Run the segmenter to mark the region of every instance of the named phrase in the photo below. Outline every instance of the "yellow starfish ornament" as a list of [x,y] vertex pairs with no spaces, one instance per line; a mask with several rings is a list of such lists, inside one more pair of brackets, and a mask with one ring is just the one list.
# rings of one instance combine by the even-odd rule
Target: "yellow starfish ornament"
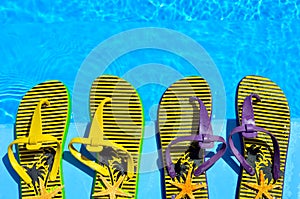
[[109,195],[109,198],[112,199],[116,199],[116,196],[121,196],[125,197],[132,198],[132,195],[121,190],[120,186],[123,181],[125,177],[125,175],[121,177],[120,177],[117,182],[113,185],[112,185],[109,183],[107,181],[104,177],[100,176],[101,181],[103,182],[106,188],[104,191],[98,193],[94,193],[93,196],[94,197],[101,196],[105,196]]
[[33,196],[26,197],[23,199],[51,199],[59,193],[63,188],[63,186],[61,186],[57,188],[52,191],[48,192],[44,185],[44,181],[40,178],[39,179],[40,191],[40,195],[31,197]]
[[179,199],[182,198],[187,195],[190,199],[195,199],[194,194],[193,196],[193,191],[206,187],[206,184],[192,184],[191,178],[192,168],[191,166],[188,171],[187,177],[186,178],[185,183],[172,182],[172,180],[170,183],[175,186],[181,189],[181,192],[177,195],[175,199]]
[[258,199],[264,195],[265,197],[269,199],[273,199],[273,198],[269,192],[269,190],[271,190],[275,188],[280,187],[280,185],[268,184],[265,183],[265,181],[264,174],[262,170],[260,170],[259,180],[260,182],[258,186],[256,183],[250,183],[244,184],[250,188],[257,190],[258,192],[255,198],[256,199]]

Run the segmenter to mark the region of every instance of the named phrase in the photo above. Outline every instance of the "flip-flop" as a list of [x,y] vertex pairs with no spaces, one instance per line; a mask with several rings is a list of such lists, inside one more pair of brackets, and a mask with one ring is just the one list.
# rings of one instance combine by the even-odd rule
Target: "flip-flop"
[[[143,115],[141,102],[139,96],[134,88],[128,82],[121,78],[109,75],[104,75],[97,78],[93,83],[90,93],[90,113],[92,120],[88,138],[73,138],[69,144],[69,149],[72,155],[85,165],[96,171],[92,196],[94,198],[135,198],[137,194],[137,187],[139,163],[141,148],[141,142],[143,130]],[[96,161],[91,160],[81,154],[72,144],[86,144],[86,150],[95,154]]]
[[[63,198],[64,196],[62,173],[61,158],[69,120],[69,95],[65,86],[59,81],[54,80],[39,84],[28,91],[21,101],[17,113],[15,131],[15,140],[8,146],[8,157],[13,168],[20,177],[20,198],[25,199]],[[15,157],[13,151],[13,145],[16,145],[16,149],[18,156],[18,161]]]
[[[206,170],[210,168],[224,153],[226,149],[226,145],[225,141],[222,137],[213,135],[210,120],[212,105],[210,88],[208,84],[203,78],[196,76],[191,76],[179,80],[173,84],[166,90],[161,99],[158,112],[158,124],[164,167],[164,185],[165,192],[164,194],[167,199],[192,198],[208,198],[208,190],[206,176]],[[205,161],[205,150],[213,147],[215,142],[223,142],[222,146],[218,152],[213,156],[209,160]]]
[[[233,153],[240,162],[243,169],[240,178],[239,190],[237,194],[239,198],[257,198],[277,199],[282,198],[285,165],[288,148],[290,129],[290,114],[287,100],[282,90],[273,82],[267,78],[258,76],[246,76],[240,81],[237,92],[237,112],[240,125],[232,130],[229,139],[229,144]],[[243,145],[243,156],[235,147],[231,137],[235,134],[241,134]]]

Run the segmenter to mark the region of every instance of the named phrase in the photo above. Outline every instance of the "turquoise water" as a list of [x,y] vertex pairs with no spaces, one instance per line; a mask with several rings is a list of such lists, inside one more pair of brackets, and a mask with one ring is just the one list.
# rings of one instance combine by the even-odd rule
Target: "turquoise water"
[[5,23],[44,22],[51,23],[55,22],[84,21],[111,21],[115,22],[134,21],[159,21],[163,20],[176,21],[178,20],[183,21],[215,20],[282,20],[299,19],[300,15],[299,10],[299,2],[295,0],[280,0],[276,1],[268,0],[238,0],[232,1],[228,0],[222,1],[192,0],[188,1],[180,0],[139,0],[133,1],[129,0],[77,1],[69,1],[65,2],[61,0],[55,1],[36,0],[30,1],[11,1],[7,0],[1,2],[0,22]]
[[[32,87],[41,82],[51,79],[58,79],[65,83],[71,93],[72,103],[72,117],[67,142],[73,137],[83,135],[87,121],[89,123],[87,97],[91,81],[102,73],[119,75],[126,78],[137,88],[143,102],[146,121],[143,150],[140,187],[138,198],[161,198],[160,176],[158,171],[160,165],[155,137],[155,125],[157,105],[164,90],[175,80],[191,74],[202,75],[208,80],[212,88],[214,105],[213,109],[215,116],[214,125],[215,133],[225,137],[233,127],[235,117],[235,90],[240,79],[251,74],[269,77],[283,89],[289,102],[291,113],[292,129],[286,173],[284,198],[299,198],[299,160],[297,153],[300,149],[299,143],[300,109],[299,75],[300,39],[299,3],[295,1],[207,1],[147,1],[124,1],[120,0],[106,1],[68,2],[35,0],[37,1],[1,1],[0,6],[0,106],[1,142],[0,156],[2,160],[0,167],[0,198],[18,198],[16,178],[7,161],[6,148],[13,139],[13,127],[20,99]],[[229,153],[208,172],[210,194],[210,198],[234,198],[235,194],[238,167]],[[66,193],[67,198],[89,198],[93,172],[84,170],[71,159],[65,148],[64,166]],[[141,34],[118,38],[125,31],[134,32],[138,30],[146,30]],[[153,31],[152,27],[172,30],[168,36],[163,37],[161,29]],[[96,65],[103,62],[108,63],[107,68]],[[193,66],[197,59],[201,59],[201,65]],[[105,52],[97,53],[107,43]],[[191,45],[196,41],[202,50]],[[169,48],[174,51],[167,51],[157,47]],[[134,50],[130,50],[134,46],[138,46]]]
[[[218,68],[225,86],[226,96],[226,118],[235,118],[234,105],[235,90],[239,81],[243,76],[251,74],[266,76],[276,82],[284,91],[289,101],[292,118],[300,118],[300,91],[298,93],[300,68],[298,67],[299,47],[299,21],[276,21],[261,20],[257,21],[209,21],[187,22],[179,21],[175,23],[165,22],[125,22],[121,23],[107,22],[75,22],[46,24],[42,23],[18,24],[1,24],[0,39],[0,56],[1,64],[0,81],[2,82],[0,92],[0,113],[1,123],[14,123],[19,101],[28,89],[40,82],[49,79],[58,79],[64,82],[72,94],[76,76],[84,60],[96,46],[111,36],[126,30],[143,27],[161,27],[173,29],[190,37],[196,41],[204,48]],[[115,60],[111,65],[112,72],[119,70],[125,71],[134,66],[151,63],[158,63],[176,68],[183,74],[191,72],[183,69],[189,65],[182,57],[173,54],[152,49],[142,49],[124,55]],[[167,44],[175,41],[166,41]]]

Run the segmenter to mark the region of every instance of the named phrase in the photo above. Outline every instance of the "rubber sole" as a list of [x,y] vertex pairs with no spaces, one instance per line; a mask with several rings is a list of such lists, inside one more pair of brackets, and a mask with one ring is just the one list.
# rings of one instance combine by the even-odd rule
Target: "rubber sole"
[[290,129],[290,113],[287,100],[282,90],[273,82],[267,78],[258,76],[246,76],[239,84],[237,92],[237,106],[239,121],[241,120],[242,106],[244,99],[252,93],[258,94],[261,98],[261,102],[257,102],[253,101],[254,117],[256,126],[262,127],[272,133],[278,141],[280,149],[280,169],[282,172],[282,176],[276,182],[276,183],[271,180],[271,169],[273,153],[273,145],[270,136],[260,132],[258,134],[258,138],[250,139],[243,138],[244,152],[245,159],[255,159],[256,171],[256,176],[251,176],[243,169],[240,181],[240,186],[238,194],[238,197],[242,199],[254,198],[258,195],[257,190],[249,187],[249,184],[259,183],[260,179],[259,170],[263,170],[265,182],[270,184],[274,184],[274,188],[268,191],[272,197],[277,199],[282,198],[282,194],[284,181],[284,172],[288,148]]
[[[136,197],[137,193],[137,187],[140,155],[141,151],[141,142],[143,134],[143,113],[141,101],[135,89],[125,80],[116,76],[104,75],[96,79],[93,83],[90,93],[90,112],[92,119],[96,110],[102,100],[107,97],[112,98],[112,101],[106,104],[103,111],[104,115],[103,120],[103,136],[104,140],[108,140],[124,148],[132,157],[134,164],[135,171],[132,178],[125,177],[119,188],[133,197]],[[112,185],[116,184],[120,179],[115,172],[117,173],[121,170],[126,170],[126,163],[122,162],[128,156],[120,151],[113,152],[111,149],[106,152],[104,151],[99,153],[99,159],[103,158],[104,153],[108,165],[107,169],[115,176],[102,176],[97,172],[94,180],[93,193],[94,194],[102,192],[107,188],[101,178],[103,178]],[[95,196],[94,199],[103,198],[110,198],[108,195],[106,196]],[[129,198],[119,196],[116,198]]]
[[[32,116],[38,102],[42,99],[48,99],[50,105],[41,109],[42,127],[42,134],[49,134],[53,136],[61,143],[63,149],[64,141],[66,135],[69,119],[69,96],[66,88],[60,81],[48,81],[43,83],[39,84],[28,91],[21,101],[19,107],[17,114],[15,132],[15,137],[16,139],[28,136]],[[51,181],[46,179],[48,174],[44,160],[44,158],[48,158],[49,153],[48,149],[56,149],[56,143],[47,143],[42,145],[42,147],[38,150],[28,151],[24,145],[17,145],[17,151],[20,165],[21,165],[25,168],[32,170],[36,169],[42,177],[46,184],[45,188],[48,190],[54,190],[55,188],[63,186],[62,171],[62,167],[60,167],[55,180]],[[20,198],[34,197],[40,194],[35,192],[40,190],[39,181],[37,181],[36,187],[26,184],[21,178],[20,185]],[[60,191],[54,198],[64,198],[64,191]],[[58,155],[62,156],[62,154],[56,154]]]
[[166,164],[165,151],[171,141],[181,136],[198,135],[199,121],[199,107],[198,103],[190,103],[190,97],[197,97],[202,100],[207,109],[209,116],[211,113],[212,98],[208,83],[203,78],[195,76],[191,76],[179,80],[173,84],[166,90],[161,99],[158,112],[158,124],[164,169],[164,178],[165,192],[163,193],[167,199],[178,196],[183,193],[181,189],[174,185],[174,182],[184,183],[190,174],[192,184],[201,184],[205,187],[192,192],[195,198],[208,198],[208,191],[207,187],[206,174],[204,173],[197,177],[193,175],[189,169],[195,169],[189,164],[196,164],[200,165],[204,159],[204,150],[198,148],[190,142],[181,142],[173,146],[170,151],[173,162],[177,168],[182,167],[181,171],[182,175],[173,179],[170,177],[166,168]]

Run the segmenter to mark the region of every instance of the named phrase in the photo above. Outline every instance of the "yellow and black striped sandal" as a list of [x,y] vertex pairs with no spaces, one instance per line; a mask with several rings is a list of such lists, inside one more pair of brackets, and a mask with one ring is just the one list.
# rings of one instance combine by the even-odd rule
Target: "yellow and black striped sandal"
[[[141,142],[143,130],[143,113],[140,99],[135,89],[125,80],[116,76],[106,75],[97,78],[93,83],[90,93],[90,113],[92,120],[89,132],[88,138],[73,138],[69,144],[69,149],[72,155],[85,165],[96,171],[92,196],[92,198],[104,198],[108,199],[123,198],[136,198],[137,192],[137,187],[139,163],[141,148]],[[74,144],[85,144],[87,151],[94,155],[95,160],[89,159],[75,149]]]
[[[246,76],[240,81],[237,92],[237,109],[240,125],[232,130],[229,139],[229,144],[232,151],[243,168],[240,180],[238,198],[245,199],[253,198],[258,199],[278,199],[282,198],[285,165],[288,148],[290,129],[290,114],[287,100],[282,90],[273,82],[267,78],[258,76]],[[241,135],[243,143],[243,156],[235,147],[231,137],[236,134]]]
[[[21,101],[17,112],[15,132],[16,139],[8,146],[8,157],[13,168],[20,177],[20,198],[25,199],[41,199],[64,198],[61,160],[69,119],[69,95],[67,89],[61,82],[55,80],[49,81],[39,84],[28,91]],[[13,151],[13,145],[17,145],[16,149],[18,156],[18,161],[15,157]]]
[[[161,99],[158,112],[158,122],[164,169],[164,194],[167,199],[193,198],[203,198],[207,199],[209,197],[206,176],[206,171],[225,153],[226,145],[225,141],[222,137],[213,135],[210,119],[212,102],[210,89],[208,83],[202,77],[192,76],[179,80],[173,84],[166,90]],[[213,147],[215,142],[223,142],[220,150],[213,156],[209,160],[205,161],[205,150]]]

